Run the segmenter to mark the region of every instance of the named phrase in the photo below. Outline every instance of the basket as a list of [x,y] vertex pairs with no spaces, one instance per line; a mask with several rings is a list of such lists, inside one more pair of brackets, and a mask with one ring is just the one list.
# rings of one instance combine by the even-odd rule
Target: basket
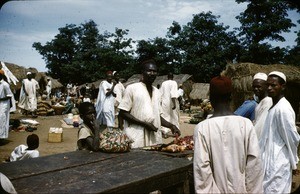
[[52,106],[53,110],[54,108],[55,115],[62,115],[62,113],[65,109],[65,106]]

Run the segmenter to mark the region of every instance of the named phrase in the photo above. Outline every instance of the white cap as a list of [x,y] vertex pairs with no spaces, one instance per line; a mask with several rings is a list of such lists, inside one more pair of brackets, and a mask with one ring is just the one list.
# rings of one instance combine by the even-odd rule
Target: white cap
[[31,73],[32,72],[27,72],[27,75],[30,75]]
[[273,75],[279,76],[281,78],[286,82],[286,77],[284,73],[277,71],[272,71],[274,72],[270,72],[268,76]]
[[266,81],[268,76],[267,75],[267,74],[259,72],[260,73],[256,73],[253,78],[253,80],[258,79],[260,79]]

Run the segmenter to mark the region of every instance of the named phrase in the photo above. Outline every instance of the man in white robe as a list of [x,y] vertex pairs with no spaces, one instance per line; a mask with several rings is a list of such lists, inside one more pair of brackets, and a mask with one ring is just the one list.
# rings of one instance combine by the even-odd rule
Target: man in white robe
[[13,96],[13,93],[11,92],[9,84],[3,79],[5,75],[3,70],[0,70],[0,139],[4,139],[8,138],[9,130],[9,124],[10,110],[12,101],[11,100]]
[[194,134],[194,163],[193,161],[195,193],[262,193],[262,182],[263,178],[259,147],[257,138],[253,126],[252,122],[248,119],[240,116],[234,115],[230,109],[230,99],[232,87],[230,78],[218,76],[212,79],[210,83],[210,99],[214,112],[212,117],[201,122],[195,127]]
[[116,82],[116,84],[114,88],[114,93],[116,94],[114,106],[115,110],[115,115],[118,119],[118,127],[121,129],[123,129],[123,120],[119,114],[119,110],[118,107],[124,95],[125,89],[125,88],[121,81],[120,80],[119,73],[115,71],[113,73],[114,78]]
[[157,75],[157,67],[155,61],[149,60],[142,63],[143,72],[142,75],[143,75],[142,82],[135,83],[130,85],[125,89],[125,93],[123,98],[118,108],[120,109],[120,114],[126,121],[124,125],[124,129],[126,134],[133,142],[131,146],[135,148],[159,144],[163,143],[162,142],[162,137],[160,127],[163,126],[170,128],[173,134],[177,133],[180,136],[180,132],[178,128],[161,117],[160,93],[158,89],[152,85]]
[[46,93],[47,91],[47,100],[51,99],[50,98],[52,87],[52,82],[50,78],[47,78]]
[[253,78],[252,86],[254,93],[258,98],[258,104],[255,109],[255,118],[253,122],[254,126],[258,139],[259,140],[261,135],[268,112],[273,103],[272,102],[272,98],[268,97],[267,94],[267,82],[266,84],[267,79],[267,75],[264,73],[258,72],[260,73],[255,74]]
[[[164,81],[159,89],[161,93],[161,100],[162,112],[161,116],[167,121],[179,128],[179,111],[178,94],[178,87],[177,82],[173,80],[173,73],[169,73],[168,76],[168,80]],[[171,132],[169,128],[162,127],[162,132],[165,137],[168,137],[171,133]]]
[[97,99],[95,107],[96,109],[97,115],[96,117],[102,126],[107,126],[108,128],[112,128],[115,126],[114,105],[115,96],[114,89],[115,84],[112,80],[113,76],[111,71],[110,71],[105,75],[107,76],[106,80],[102,81],[99,86],[99,90]]
[[267,81],[268,89],[268,95],[273,99],[273,105],[269,111],[264,126],[261,137],[259,142],[260,146],[263,164],[264,176],[263,186],[265,193],[291,193],[292,174],[292,170],[296,170],[298,161],[297,150],[300,138],[295,126],[295,112],[290,104],[284,96],[284,92],[286,84],[286,77],[282,72],[274,71],[269,73]]
[[35,79],[34,80],[31,72],[28,72],[27,74],[27,78],[25,79],[23,79],[20,95],[18,106],[22,109],[24,109],[26,112],[27,113],[29,112],[34,117],[36,117],[35,112],[37,108],[37,89],[39,88],[38,85],[37,81]]

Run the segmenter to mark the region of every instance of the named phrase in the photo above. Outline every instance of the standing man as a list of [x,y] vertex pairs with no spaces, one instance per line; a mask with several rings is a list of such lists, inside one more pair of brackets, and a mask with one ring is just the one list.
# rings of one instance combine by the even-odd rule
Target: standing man
[[299,160],[297,154],[297,149],[300,138],[295,126],[295,112],[290,104],[284,96],[284,93],[286,85],[286,77],[282,72],[274,71],[269,74],[267,79],[268,91],[268,95],[273,99],[273,104],[269,111],[265,122],[260,141],[259,141],[263,163],[264,181],[263,180],[264,193],[291,193],[292,174],[292,170],[297,169],[297,164]]
[[180,135],[180,130],[174,125],[166,121],[160,114],[161,106],[160,97],[160,93],[158,89],[152,85],[157,75],[157,68],[156,64],[154,60],[148,60],[142,63],[142,77],[141,82],[136,83],[129,85],[126,87],[124,96],[118,108],[120,109],[120,115],[127,121],[124,125],[124,129],[127,136],[133,141],[132,148],[136,148],[141,147],[159,144],[162,143],[161,125],[170,128],[173,134],[177,134]]
[[182,84],[180,84],[178,90],[178,99],[180,106],[180,110],[183,110],[184,104],[185,103],[184,100],[185,102],[184,97],[184,90],[182,88]]
[[28,113],[32,115],[32,117],[36,118],[38,116],[35,114],[37,107],[37,93],[36,95],[37,89],[37,82],[34,80],[31,72],[28,72],[27,74],[27,78],[22,81],[22,85],[20,94],[19,103],[18,105],[20,108],[25,110],[26,114],[28,114]]
[[194,160],[193,164],[194,173],[195,193],[263,193],[262,182],[263,178],[259,147],[257,137],[251,121],[241,116],[234,115],[230,109],[230,103],[232,88],[231,80],[227,77],[220,76],[213,78],[210,82],[210,99],[214,112],[212,117],[201,122],[195,127],[194,134]]
[[123,129],[123,118],[119,115],[119,111],[118,107],[123,97],[125,91],[125,87],[124,86],[120,80],[119,73],[115,71],[113,73],[114,79],[116,82],[116,84],[114,88],[114,93],[116,94],[114,106],[115,110],[115,115],[118,119],[118,127],[121,129]]
[[255,118],[253,122],[254,124],[254,128],[256,132],[259,141],[262,132],[267,115],[269,110],[273,103],[272,102],[272,98],[268,97],[267,90],[267,75],[264,73],[258,73],[254,75],[253,79],[252,86],[254,93],[258,98],[259,102],[257,106],[255,108]]
[[50,98],[52,87],[52,82],[50,78],[48,76],[47,81],[46,89],[47,95],[47,100],[51,99]]
[[0,70],[0,112],[0,140],[3,139],[8,138],[9,128],[9,123],[10,109],[12,105],[11,99],[13,95],[13,94],[10,89],[9,84],[3,79],[5,75],[3,70]]
[[70,96],[72,92],[73,85],[71,81],[70,80],[66,87],[67,89],[67,96]]
[[[169,72],[171,73],[168,73],[168,80],[164,81],[159,89],[161,93],[161,100],[162,112],[161,116],[167,121],[179,128],[179,104],[177,99],[178,97],[178,87],[177,82],[173,80],[173,73]],[[167,137],[172,134],[169,128],[162,127],[162,132],[164,137]]]
[[96,109],[97,115],[96,117],[100,124],[105,127],[112,128],[115,126],[114,115],[114,102],[116,94],[114,92],[115,82],[112,82],[113,76],[111,71],[106,72],[106,80],[102,81],[99,86],[99,90],[97,99],[96,104]]

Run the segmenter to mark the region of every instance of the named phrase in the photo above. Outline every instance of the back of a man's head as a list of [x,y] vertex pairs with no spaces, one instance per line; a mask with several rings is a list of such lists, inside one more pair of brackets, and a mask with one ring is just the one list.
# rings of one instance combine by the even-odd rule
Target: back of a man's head
[[212,78],[210,82],[210,97],[211,101],[230,101],[230,98],[232,90],[232,83],[231,79],[225,76],[218,76],[213,78]]
[[38,135],[34,134],[30,134],[32,135],[28,135],[27,140],[27,145],[29,150],[33,150],[38,148],[39,146],[39,139]]

